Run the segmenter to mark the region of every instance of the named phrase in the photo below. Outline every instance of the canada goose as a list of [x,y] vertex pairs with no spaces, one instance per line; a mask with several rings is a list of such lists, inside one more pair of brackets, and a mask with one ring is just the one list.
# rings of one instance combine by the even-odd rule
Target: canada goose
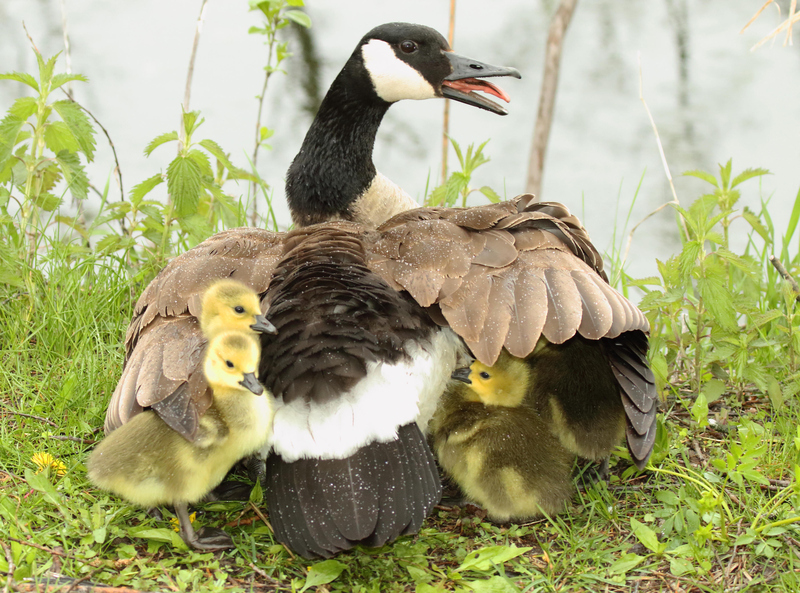
[[145,507],[172,504],[179,519],[182,537],[192,548],[213,550],[234,547],[231,538],[220,530],[206,527],[196,534],[188,517],[187,505],[198,501],[218,484],[235,462],[259,449],[269,439],[272,416],[271,398],[262,396],[263,388],[256,378],[260,349],[254,334],[232,331],[218,335],[209,342],[203,365],[204,373],[213,393],[212,403],[199,420],[196,437],[190,442],[174,430],[153,410],[144,411],[107,436],[90,455],[87,465],[90,480],[100,488],[111,491],[132,503]]
[[529,383],[529,372],[524,360],[507,355],[501,355],[496,364],[488,368],[477,360],[470,368],[457,369],[440,402],[429,424],[434,450],[441,466],[469,498],[486,509],[491,520],[499,522],[530,519],[545,513],[552,515],[562,511],[572,492],[571,472],[575,456],[564,448],[537,411],[525,404]]
[[[397,401],[405,407],[403,415],[394,409],[393,391],[379,386],[371,390],[373,407],[354,408],[363,429],[331,454],[340,467],[359,465],[348,490],[361,493],[365,471],[384,489],[377,497],[382,512],[412,517],[405,532],[415,530],[439,495],[430,453],[417,435],[413,420],[423,431],[456,364],[461,339],[481,362],[492,365],[504,346],[515,356],[527,357],[541,335],[558,344],[578,333],[592,340],[649,328],[642,313],[607,285],[601,258],[578,220],[561,204],[538,203],[528,194],[503,203],[465,209],[421,208],[405,211],[413,205],[392,192],[372,164],[371,151],[379,122],[391,102],[405,98],[458,95],[459,100],[500,112],[499,107],[471,92],[479,88],[504,99],[501,90],[471,78],[452,80],[467,75],[513,75],[517,73],[454,57],[441,35],[425,27],[397,23],[378,27],[363,38],[332,87],[343,89],[327,97],[287,178],[287,195],[298,229],[287,234],[247,228],[221,232],[170,262],[140,296],[126,338],[128,360],[118,387],[125,386],[114,406],[123,410],[150,404],[163,417],[177,417],[171,425],[191,438],[203,399],[193,381],[191,357],[181,353],[195,349],[196,299],[208,279],[233,277],[243,282],[279,311],[269,292],[281,287],[281,299],[292,300],[287,287],[299,285],[285,266],[285,279],[270,285],[280,259],[292,260],[292,250],[302,244],[296,270],[313,265],[326,285],[353,289],[353,310],[392,310],[389,335],[403,336],[410,327],[416,327],[410,340],[391,338],[413,377],[424,377]],[[389,541],[402,526],[379,521],[342,533],[310,502],[304,507],[309,514],[275,521],[276,537],[313,555],[326,556],[356,544]],[[261,378],[282,394],[271,444],[277,452],[286,449],[287,458],[269,460],[271,476],[314,455],[291,461],[293,448],[289,413],[296,393],[319,393],[296,379],[305,372],[306,359],[284,360],[298,368],[265,368]],[[364,285],[383,292],[374,276],[414,305],[408,310],[387,296],[363,291],[348,275],[350,266],[373,273]],[[267,485],[267,500],[294,500],[307,495],[287,480],[275,479]],[[343,410],[345,380],[338,377],[329,391],[330,407],[318,406],[314,414],[323,419],[329,409]],[[338,347],[360,351],[363,361],[373,354],[363,345],[363,329],[350,327],[360,337],[348,347],[346,331]],[[294,323],[313,327],[318,310],[298,307]],[[649,455],[653,433],[649,428],[632,436]],[[368,469],[377,462],[342,457],[347,452],[382,460],[377,471]],[[323,376],[332,377],[330,362],[313,358]],[[343,294],[339,310],[322,310],[329,319],[351,306]],[[419,317],[420,306],[442,330],[433,330]],[[412,462],[418,469],[411,483],[383,475],[408,476]],[[302,534],[303,542],[290,541],[289,527]],[[370,435],[373,418],[382,414],[386,417]],[[124,414],[109,411],[112,428]],[[302,530],[290,522],[296,519],[309,522]],[[308,432],[298,431],[295,438],[308,441]],[[298,272],[312,287],[316,279]],[[309,223],[333,219],[340,221],[317,225]]]
[[[186,317],[153,319],[150,327],[153,331],[140,333],[134,323],[128,328],[126,369],[113,394],[106,413],[105,432],[109,433],[146,409],[154,408],[165,422],[190,440],[194,438],[199,418],[211,403],[211,392],[202,369],[205,341],[224,331],[274,333],[275,329],[262,314],[258,295],[243,283],[225,276],[189,296],[186,303],[192,316]],[[145,316],[133,319],[147,325],[149,319]]]

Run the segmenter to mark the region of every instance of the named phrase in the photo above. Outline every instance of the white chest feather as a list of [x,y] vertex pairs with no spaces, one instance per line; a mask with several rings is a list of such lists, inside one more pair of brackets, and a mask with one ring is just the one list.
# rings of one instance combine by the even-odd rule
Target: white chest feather
[[370,442],[390,442],[397,438],[397,429],[401,426],[417,421],[423,432],[455,366],[459,342],[452,330],[444,329],[437,332],[429,345],[408,342],[405,347],[411,359],[392,364],[369,362],[367,376],[349,391],[323,405],[297,400],[288,404],[276,402],[271,446],[287,463],[302,458],[340,459],[348,457]]

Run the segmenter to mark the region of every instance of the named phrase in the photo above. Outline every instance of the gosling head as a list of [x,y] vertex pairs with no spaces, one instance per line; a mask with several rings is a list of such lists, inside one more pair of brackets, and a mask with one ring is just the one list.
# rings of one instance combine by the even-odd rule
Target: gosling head
[[256,377],[260,355],[260,347],[256,336],[250,332],[230,331],[219,334],[210,340],[208,345],[204,365],[204,371],[208,384],[215,392],[228,390],[241,391],[243,387],[255,394],[260,396],[263,392],[263,388]]
[[452,373],[452,378],[468,384],[464,396],[471,401],[481,401],[484,405],[495,406],[517,407],[521,404],[528,390],[530,373],[529,367],[524,360],[513,356],[503,350],[494,366],[488,366],[477,360],[469,367],[457,369]]
[[245,285],[235,280],[225,279],[213,283],[205,292],[202,297],[200,322],[203,333],[210,338],[224,331],[251,331],[263,333],[276,333],[276,329],[261,312],[260,302],[256,293]]

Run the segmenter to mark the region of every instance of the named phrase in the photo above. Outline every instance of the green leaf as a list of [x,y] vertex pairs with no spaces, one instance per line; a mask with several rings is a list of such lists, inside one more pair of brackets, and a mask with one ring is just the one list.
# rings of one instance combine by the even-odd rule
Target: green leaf
[[659,542],[656,533],[649,527],[633,518],[631,518],[630,522],[633,533],[642,544],[657,555],[662,555],[666,549],[666,543]]
[[467,555],[462,563],[456,570],[460,572],[469,570],[478,571],[484,571],[492,569],[495,564],[500,565],[533,549],[529,547],[521,547],[519,548],[514,545],[498,545],[485,547],[471,552]]
[[134,186],[131,191],[130,196],[131,201],[134,206],[138,207],[145,195],[149,193],[151,190],[164,181],[163,175],[159,173]]
[[39,92],[39,85],[35,78],[31,75],[26,73],[12,72],[10,73],[0,74],[0,80],[13,80],[27,85],[35,90],[35,91]]
[[780,384],[774,376],[770,376],[767,381],[769,398],[772,405],[773,412],[778,410],[783,406],[784,398]]
[[38,109],[38,104],[35,98],[31,97],[21,97],[14,102],[8,112],[22,120],[26,120],[33,115],[37,113]]
[[466,581],[461,584],[471,588],[474,593],[519,593],[520,589],[509,579],[498,575],[485,580]]
[[705,395],[708,403],[711,403],[715,401],[725,393],[727,388],[724,382],[717,379],[712,379],[703,385],[702,391]]
[[199,145],[203,147],[223,165],[227,169],[230,171],[237,169],[232,164],[223,149],[215,142],[209,139],[204,139],[199,142]]
[[761,237],[768,244],[772,242],[769,232],[761,222],[757,215],[751,211],[748,207],[745,207],[742,212],[742,216]]
[[346,569],[346,565],[338,561],[330,559],[316,564],[310,567],[308,571],[308,575],[305,583],[299,593],[302,593],[311,587],[313,587],[329,583],[335,580]]
[[73,153],[79,151],[80,147],[77,141],[67,125],[62,121],[54,121],[46,125],[44,136],[46,146],[54,153],[58,153],[65,150]]
[[25,122],[25,120],[9,113],[0,122],[0,169],[4,168],[5,163],[12,155],[21,129]]
[[693,573],[695,570],[690,561],[686,559],[682,558],[674,557],[670,557],[670,571],[673,575],[677,576],[681,576],[688,573]]
[[167,175],[168,192],[179,216],[186,216],[196,211],[199,201],[202,173],[199,165],[189,157],[179,155],[168,165]]
[[716,178],[711,174],[704,171],[696,170],[691,170],[683,173],[682,176],[692,176],[703,180],[714,186],[715,188],[719,188]]
[[189,549],[187,545],[183,540],[178,533],[171,529],[165,528],[152,528],[145,526],[132,527],[127,530],[130,537],[141,538],[171,544],[173,548],[184,551]]
[[488,186],[482,186],[479,191],[487,197],[491,203],[497,203],[503,200],[493,189]]
[[283,17],[305,28],[310,28],[312,24],[309,16],[304,12],[297,10],[288,10],[283,13]]
[[33,198],[33,203],[44,211],[51,212],[58,208],[62,204],[62,199],[47,192],[43,192]]
[[179,139],[177,131],[172,131],[158,136],[149,143],[144,150],[144,154],[149,157],[153,150],[159,146],[165,143],[172,141],[176,141]]
[[25,480],[31,488],[43,494],[45,500],[57,507],[63,512],[61,507],[62,501],[62,497],[57,491],[55,487],[50,481],[48,473],[44,471],[39,473],[34,472],[29,468],[25,468]]
[[697,397],[691,409],[691,413],[694,420],[698,423],[700,427],[704,427],[708,425],[708,404],[706,396],[702,391]]
[[625,574],[640,564],[645,558],[634,553],[627,553],[623,555],[609,567],[609,573],[623,575]]
[[704,305],[717,323],[725,329],[729,331],[737,331],[738,327],[735,314],[732,295],[725,283],[724,279],[717,275],[709,277],[701,278],[697,280],[698,291],[703,298]]
[[58,153],[55,159],[59,165],[66,181],[69,189],[74,199],[83,200],[87,197],[89,181],[77,154],[65,150]]
[[72,74],[60,73],[53,76],[51,84],[51,91],[55,90],[59,88],[63,85],[69,82],[76,81],[87,82],[88,84],[88,79],[84,75],[80,74]]
[[187,139],[187,143],[188,145],[188,140],[192,135],[195,130],[203,123],[203,119],[198,120],[200,113],[199,111],[191,111],[189,112],[183,112],[183,119],[184,129]]
[[186,156],[194,161],[200,167],[201,173],[204,176],[213,179],[214,176],[208,156],[200,150],[190,150]]
[[189,234],[194,243],[198,243],[209,237],[213,232],[213,228],[204,216],[195,213],[190,215],[180,217],[178,222],[181,229]]
[[82,151],[86,156],[88,162],[92,162],[95,148],[94,129],[90,123],[88,118],[77,102],[66,100],[53,102],[52,107],[56,110],[70,130],[80,146]]
[[732,181],[730,187],[732,188],[752,178],[765,175],[770,175],[771,173],[767,169],[759,168],[753,169],[747,169],[735,177]]

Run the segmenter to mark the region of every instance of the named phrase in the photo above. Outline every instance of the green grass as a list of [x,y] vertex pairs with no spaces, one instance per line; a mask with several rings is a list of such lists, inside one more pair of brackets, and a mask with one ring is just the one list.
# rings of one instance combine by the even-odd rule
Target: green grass
[[[623,457],[612,457],[612,480],[577,492],[565,514],[523,525],[493,525],[474,507],[439,506],[418,536],[405,537],[382,549],[358,549],[323,563],[294,557],[275,541],[254,504],[210,503],[199,507],[198,522],[225,527],[236,540],[237,550],[216,554],[187,551],[171,526],[93,487],[87,482],[84,462],[93,442],[100,437],[105,408],[122,368],[124,334],[140,284],[133,284],[117,260],[75,256],[55,241],[38,267],[49,270],[46,275],[23,264],[25,288],[0,285],[0,548],[0,582],[45,581],[51,574],[148,591],[234,591],[289,590],[352,591],[629,591],[663,591],[798,590],[800,536],[796,524],[800,492],[793,475],[800,442],[797,404],[791,396],[778,406],[750,383],[729,385],[716,400],[709,391],[708,409],[698,409],[696,393],[688,386],[697,373],[674,365],[651,469],[637,474]],[[33,456],[44,451],[64,463],[63,476],[54,468],[39,472]]]

